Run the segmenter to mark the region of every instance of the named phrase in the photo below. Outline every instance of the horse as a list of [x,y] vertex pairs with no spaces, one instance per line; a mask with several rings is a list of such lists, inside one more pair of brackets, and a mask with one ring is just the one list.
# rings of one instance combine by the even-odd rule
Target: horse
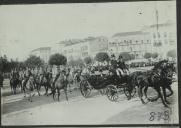
[[71,85],[75,84],[74,83],[74,79],[73,72],[72,72],[69,70],[68,69],[66,76],[67,84],[69,85],[66,85],[70,88],[69,89],[70,94],[72,92],[71,89]]
[[10,79],[10,85],[12,94],[16,94],[16,88],[19,87],[17,86],[21,84],[21,83],[20,79],[19,79],[17,74],[16,74],[11,78]]
[[31,102],[32,102],[32,98],[35,94],[32,95],[33,90],[34,92],[35,86],[34,77],[31,75],[28,80],[28,81],[23,83],[24,93],[26,98],[26,93],[30,95],[29,96],[28,100]]
[[42,80],[42,76],[36,75],[34,78],[34,80],[39,97],[41,94],[40,95],[40,90],[42,85],[41,80]]
[[60,90],[63,89],[66,97],[67,102],[68,101],[67,90],[67,83],[68,85],[67,81],[66,74],[62,72],[61,72],[58,77],[54,84],[52,86],[52,91],[54,101],[55,99],[55,94],[57,89],[58,97],[58,101],[60,101],[59,96],[60,98]]
[[53,83],[53,79],[51,74],[49,73],[45,73],[42,78],[41,83],[44,87],[45,89],[45,94],[43,94],[48,96],[48,90],[49,88],[52,89],[51,84]]
[[[144,87],[144,92],[145,96],[148,100],[149,101],[155,101],[159,98],[161,98],[162,102],[165,107],[168,107],[167,103],[169,102],[166,99],[166,88],[170,90],[172,96],[173,92],[170,86],[172,83],[171,76],[173,76],[172,70],[173,70],[173,66],[169,65],[167,60],[163,60],[156,64],[152,70],[144,72],[140,74],[136,77],[136,81],[138,86],[138,93],[139,97],[143,104],[145,104],[144,100],[142,98],[143,95],[142,90]],[[147,92],[148,87],[153,87],[151,88],[155,89],[158,94],[158,97],[154,99],[149,99],[146,94]],[[162,96],[161,90],[162,89],[164,94]],[[166,70],[165,71],[165,72],[162,71]],[[170,75],[171,73],[172,75]]]
[[[164,99],[167,104],[170,104],[167,100],[166,98],[171,96],[172,94],[173,96],[173,91],[171,87],[171,86],[173,82],[173,75],[176,69],[173,63],[165,63],[167,64],[163,66],[165,66],[162,71],[161,74],[162,78],[161,76],[161,83],[159,83],[163,86],[161,86],[163,91]],[[159,94],[157,97],[153,99],[148,99],[153,102],[153,101],[157,101],[160,97]],[[170,92],[171,93],[167,95],[166,93],[166,89],[168,89]]]

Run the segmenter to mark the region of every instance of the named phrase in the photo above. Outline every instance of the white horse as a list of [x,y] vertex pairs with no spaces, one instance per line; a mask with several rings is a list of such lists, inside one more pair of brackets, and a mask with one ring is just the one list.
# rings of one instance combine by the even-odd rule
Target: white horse
[[24,95],[25,98],[27,93],[29,96],[28,100],[31,102],[32,102],[32,98],[35,94],[36,93],[32,94],[32,93],[34,90],[35,89],[34,80],[33,76],[30,76],[26,84],[24,79],[23,81],[22,81],[24,93],[25,97]]

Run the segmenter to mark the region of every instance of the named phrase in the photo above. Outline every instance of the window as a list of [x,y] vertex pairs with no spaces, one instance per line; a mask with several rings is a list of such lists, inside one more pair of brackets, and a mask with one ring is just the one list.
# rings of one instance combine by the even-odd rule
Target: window
[[142,45],[144,43],[142,39],[141,41]]
[[153,34],[153,38],[156,38],[156,34],[154,32]]
[[158,31],[157,35],[158,33],[158,38],[160,38],[160,33]]
[[88,47],[86,46],[82,46],[81,49],[83,51],[88,49]]
[[88,56],[88,52],[83,52],[82,55],[84,57]]

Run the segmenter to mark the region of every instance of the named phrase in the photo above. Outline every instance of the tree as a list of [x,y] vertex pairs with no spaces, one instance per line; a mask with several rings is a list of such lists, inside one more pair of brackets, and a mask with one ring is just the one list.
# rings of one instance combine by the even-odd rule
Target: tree
[[157,58],[158,57],[158,53],[154,52],[156,53],[154,53],[150,56],[152,56],[152,58]]
[[28,58],[27,59],[25,62],[25,65],[27,65],[27,67],[31,68],[35,68],[37,66],[42,66],[44,64],[43,60],[39,57],[33,55]]
[[122,52],[122,54],[121,52],[119,56],[122,56],[124,61],[126,61],[134,59],[134,58],[135,57],[127,52]]
[[152,57],[152,54],[150,53],[145,53],[144,56],[145,59],[148,59]]
[[174,49],[169,51],[168,50],[167,55],[169,57],[176,58],[176,50]]
[[109,59],[110,59],[108,54],[105,52],[99,52],[101,53],[97,53],[95,57],[95,60],[100,62],[109,61]]
[[83,60],[79,58],[80,59],[74,60],[70,60],[68,63],[69,65],[74,67],[75,66],[83,66],[84,64]]
[[5,72],[7,72],[9,68],[9,61],[7,59],[6,55],[2,56],[4,57],[0,57],[0,71]]
[[64,55],[57,53],[52,55],[51,55],[49,60],[49,64],[52,65],[56,65],[57,66],[62,65],[66,65],[67,63],[67,59]]
[[84,57],[84,62],[87,64],[91,64],[92,62],[92,58],[90,57],[86,57],[85,59]]

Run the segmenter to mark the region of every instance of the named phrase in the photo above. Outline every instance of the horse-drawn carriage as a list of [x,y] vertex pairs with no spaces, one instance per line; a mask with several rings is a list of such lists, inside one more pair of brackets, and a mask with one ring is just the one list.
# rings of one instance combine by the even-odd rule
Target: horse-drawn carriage
[[121,92],[125,92],[124,93],[129,100],[133,95],[134,97],[135,92],[136,92],[135,88],[133,88],[128,84],[129,78],[128,76],[123,76],[125,77],[120,78],[110,73],[106,74],[108,75],[96,74],[93,75],[87,74],[83,76],[82,77],[82,81],[81,79],[80,86],[81,94],[86,98],[90,96],[92,90],[94,89],[98,90],[103,93],[107,95],[108,99],[111,101],[117,101]]

